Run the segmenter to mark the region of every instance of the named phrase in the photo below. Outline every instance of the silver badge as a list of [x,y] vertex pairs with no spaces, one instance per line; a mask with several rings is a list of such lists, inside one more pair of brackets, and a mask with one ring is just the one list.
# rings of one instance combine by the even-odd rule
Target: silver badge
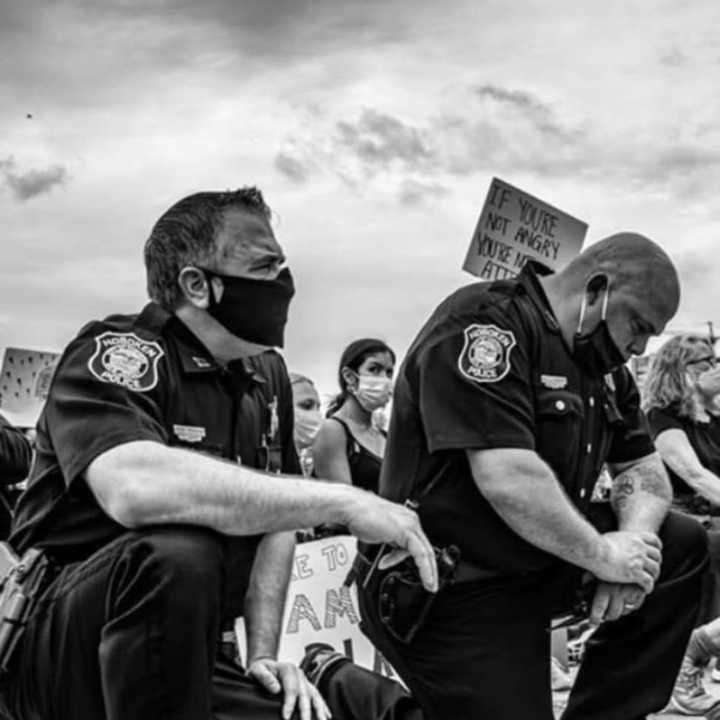
[[122,333],[107,331],[95,337],[96,348],[87,365],[90,371],[98,380],[122,386],[137,392],[145,392],[154,388],[158,381],[158,362],[165,353],[157,341],[145,341],[133,333]]
[[469,379],[479,383],[496,382],[505,377],[511,368],[510,359],[510,352],[517,342],[512,331],[502,329],[493,324],[488,325],[472,324],[464,329],[465,341],[458,360],[458,366],[461,373]]

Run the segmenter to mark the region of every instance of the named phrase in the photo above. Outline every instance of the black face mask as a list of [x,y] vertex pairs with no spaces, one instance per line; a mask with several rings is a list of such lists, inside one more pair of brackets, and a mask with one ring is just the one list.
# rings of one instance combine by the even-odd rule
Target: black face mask
[[[584,334],[578,330],[573,337],[573,354],[575,358],[581,365],[594,374],[605,375],[626,362],[624,356],[613,340],[606,321],[606,315],[609,292],[609,284],[607,285],[603,306],[601,320],[593,330]],[[580,326],[581,328],[585,309],[584,299],[581,311]]]
[[595,374],[604,375],[625,363],[625,358],[613,340],[605,319],[602,319],[594,330],[586,334],[576,333],[573,339],[573,355],[580,364]]
[[[210,304],[207,312],[212,316],[232,334],[247,341],[274,347],[284,347],[284,329],[286,324],[289,304],[295,292],[293,279],[289,269],[285,268],[273,280],[260,280],[223,275],[209,270],[203,269],[210,286]],[[210,281],[212,277],[219,277],[223,282],[224,288],[220,301],[216,300]]]

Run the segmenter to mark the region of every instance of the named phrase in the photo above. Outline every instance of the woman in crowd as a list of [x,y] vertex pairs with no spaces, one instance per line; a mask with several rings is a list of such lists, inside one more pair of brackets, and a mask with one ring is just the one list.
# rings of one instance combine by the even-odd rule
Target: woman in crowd
[[691,334],[674,336],[664,344],[654,357],[644,384],[643,404],[657,449],[666,465],[673,485],[675,509],[696,516],[708,530],[712,573],[702,600],[698,621],[702,624],[693,632],[670,703],[671,708],[684,714],[706,715],[720,715],[720,700],[708,694],[702,684],[703,671],[712,657],[720,656],[720,607],[718,603],[720,584],[720,404],[720,372],[712,344],[707,337]]
[[388,404],[392,390],[392,379],[395,363],[395,354],[383,341],[370,338],[353,341],[343,352],[339,363],[338,378],[340,392],[331,402],[327,412],[327,418],[319,430],[313,445],[314,471],[316,476],[330,481],[347,483],[375,492],[378,488],[380,469],[385,447],[385,433],[373,420],[374,413]]
[[320,410],[321,405],[318,393],[312,380],[302,374],[291,372],[290,377],[292,386],[294,414],[294,442],[304,476],[312,475],[313,468],[312,445],[323,420]]

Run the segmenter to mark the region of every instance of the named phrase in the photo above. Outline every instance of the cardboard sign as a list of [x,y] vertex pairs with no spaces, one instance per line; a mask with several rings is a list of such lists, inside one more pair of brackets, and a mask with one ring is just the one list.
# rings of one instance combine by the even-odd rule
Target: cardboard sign
[[[393,678],[398,679],[391,667],[359,629],[360,615],[355,584],[350,589],[343,585],[356,553],[356,539],[350,536],[337,536],[300,544],[296,548],[292,575],[285,604],[278,658],[289,662],[300,663],[309,644],[319,642],[329,644],[361,666]],[[245,649],[244,623],[240,618],[237,627],[241,651]]]
[[59,353],[18,348],[6,348],[0,378],[0,413],[10,422],[17,427],[30,428],[35,426],[48,394],[55,366],[59,357]]
[[537,261],[556,271],[568,264],[580,251],[588,228],[587,224],[520,190],[494,177],[463,264],[464,270],[484,280],[510,279],[518,274],[528,259]]

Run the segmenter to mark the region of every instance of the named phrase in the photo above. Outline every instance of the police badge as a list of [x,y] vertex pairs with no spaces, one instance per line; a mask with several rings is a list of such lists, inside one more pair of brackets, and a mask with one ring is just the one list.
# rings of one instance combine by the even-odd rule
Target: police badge
[[510,353],[516,342],[514,335],[511,331],[500,329],[495,324],[488,325],[472,324],[464,329],[465,341],[458,360],[458,366],[461,374],[469,379],[479,383],[496,382],[505,377],[510,369]]
[[122,333],[107,331],[95,337],[96,350],[88,362],[88,368],[93,375],[101,381],[120,385],[137,392],[145,392],[154,388],[158,381],[157,365],[164,352],[158,342],[143,340],[133,333]]

